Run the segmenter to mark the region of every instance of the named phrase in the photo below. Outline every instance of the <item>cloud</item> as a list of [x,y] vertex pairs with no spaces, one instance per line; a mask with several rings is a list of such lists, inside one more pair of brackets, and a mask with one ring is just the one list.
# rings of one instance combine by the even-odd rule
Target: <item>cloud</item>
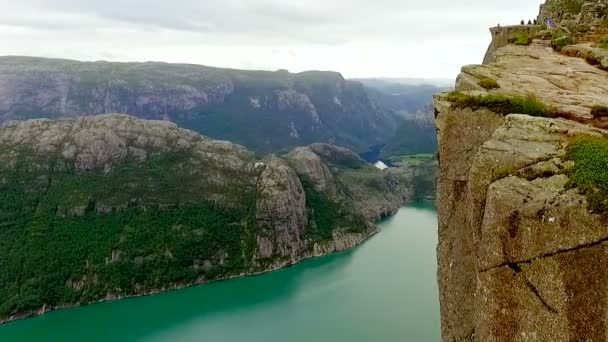
[[454,77],[461,65],[480,62],[490,38],[486,28],[497,23],[510,24],[536,15],[540,1],[513,0],[507,5],[503,2],[480,0],[459,1],[441,0],[412,1],[408,0],[232,0],[213,1],[185,0],[160,1],[152,0],[116,0],[94,1],[70,0],[0,0],[0,41],[0,54],[18,54],[83,59],[138,60],[162,60],[170,62],[185,62],[230,67],[301,70],[310,69],[334,69],[352,77],[369,76]]

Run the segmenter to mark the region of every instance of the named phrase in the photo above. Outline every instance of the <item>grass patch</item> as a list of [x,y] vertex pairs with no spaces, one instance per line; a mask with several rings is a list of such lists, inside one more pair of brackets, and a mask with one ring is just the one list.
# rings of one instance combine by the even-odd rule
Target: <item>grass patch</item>
[[608,117],[608,107],[599,105],[594,105],[591,109],[591,114],[592,114],[594,118]]
[[608,209],[608,139],[602,138],[583,138],[576,140],[569,145],[568,150],[567,158],[574,161],[575,165],[569,173],[570,181],[570,186],[578,188],[587,197],[591,210],[598,212],[606,212]]
[[480,95],[469,95],[459,92],[452,92],[448,94],[447,100],[458,108],[471,108],[474,110],[481,108],[486,108],[496,113],[504,115],[513,114],[524,114],[532,116],[547,117],[556,117],[557,111],[555,108],[549,107],[532,95],[524,97],[516,96],[511,97],[507,96],[494,94]]
[[397,163],[406,165],[411,167],[415,167],[425,163],[431,160],[435,157],[434,154],[415,154],[411,155],[404,155],[391,157],[389,160],[393,163],[397,164]]
[[551,45],[553,49],[557,51],[561,51],[565,46],[576,44],[576,39],[568,35],[564,35],[556,38],[551,41]]
[[491,78],[482,78],[478,83],[478,85],[487,90],[495,89],[499,88],[497,81]]
[[597,46],[598,48],[607,49],[608,49],[608,37],[603,37],[598,41]]
[[582,11],[582,7],[584,3],[584,0],[555,0],[555,1],[547,3],[548,11],[552,13],[566,13],[577,14]]
[[509,42],[516,45],[530,45],[532,40],[530,36],[527,32],[519,32],[509,39]]

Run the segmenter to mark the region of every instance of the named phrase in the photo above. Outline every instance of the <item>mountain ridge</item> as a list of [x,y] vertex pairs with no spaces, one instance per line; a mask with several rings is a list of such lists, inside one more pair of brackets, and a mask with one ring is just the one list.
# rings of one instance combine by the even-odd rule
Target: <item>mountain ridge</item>
[[215,138],[234,141],[262,153],[274,152],[318,142],[334,143],[361,152],[393,135],[395,126],[399,119],[392,112],[381,109],[371,101],[361,83],[345,80],[339,72],[310,71],[293,74],[283,70],[273,72],[215,68],[191,64],[174,64],[159,62],[118,63],[114,62],[81,62],[70,60],[33,57],[9,56],[0,58],[0,122],[15,119],[72,117],[117,112],[130,114],[146,119],[165,119]]
[[410,176],[397,170],[383,172],[366,163],[350,150],[325,144],[314,144],[283,157],[272,155],[260,159],[241,145],[210,139],[166,121],[143,120],[120,113],[58,120],[40,119],[0,124],[0,260],[4,270],[0,284],[0,323],[42,314],[50,310],[107,300],[144,295],[278,269],[303,260],[356,246],[377,232],[374,220],[391,214],[411,198]]

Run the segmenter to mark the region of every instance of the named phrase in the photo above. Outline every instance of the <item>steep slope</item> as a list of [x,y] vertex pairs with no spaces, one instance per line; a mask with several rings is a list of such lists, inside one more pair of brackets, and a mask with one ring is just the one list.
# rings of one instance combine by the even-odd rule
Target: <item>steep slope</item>
[[437,143],[435,137],[435,126],[432,107],[432,98],[434,94],[449,87],[425,83],[417,84],[409,84],[402,80],[396,79],[357,79],[368,88],[369,95],[380,107],[395,112],[401,120],[397,123],[395,134],[387,140],[372,159],[387,158],[394,156],[424,153],[436,153]]
[[395,128],[395,116],[379,108],[370,100],[361,83],[345,80],[340,74],[332,72],[308,72],[293,74],[286,71],[269,72],[222,69],[193,65],[157,63],[127,63],[85,62],[25,57],[0,57],[0,122],[16,119],[76,117],[116,112],[130,114],[140,118],[168,120],[214,138],[230,140],[244,145],[258,152],[274,152],[317,142],[331,143],[362,151],[373,145],[384,143],[385,139],[393,135]]
[[[146,294],[276,269],[312,257],[355,246],[377,231],[372,219],[390,212],[410,198],[405,178],[395,178],[370,167],[357,158],[355,163],[343,163],[343,154],[355,159],[353,152],[330,145],[311,146],[306,156],[292,155],[286,159],[273,156],[260,160],[243,147],[228,142],[213,140],[165,121],[147,121],[124,115],[113,114],[65,120],[34,120],[0,125],[0,268],[0,323],[41,313],[52,309],[98,301]],[[365,189],[371,197],[363,199],[350,191],[355,184],[339,176],[330,163],[341,163],[340,172],[363,173],[366,178],[388,186]],[[309,157],[318,161],[315,171],[305,167]],[[317,187],[311,180],[324,180],[325,188]],[[365,199],[367,211],[361,211]]]
[[[502,46],[491,52],[487,64],[464,67],[455,87],[468,102],[454,103],[455,96],[437,95],[435,103],[439,144],[440,174],[438,188],[439,240],[437,251],[443,341],[606,341],[608,277],[606,263],[608,230],[605,207],[606,197],[603,191],[608,183],[602,176],[608,166],[606,143],[608,131],[561,118],[535,117],[515,112],[503,116],[508,97],[529,105],[517,107],[532,113],[566,117],[578,120],[590,118],[592,106],[607,105],[608,74],[581,59],[564,56],[538,43],[528,46]],[[494,79],[499,87],[489,92],[479,85],[483,79]]]

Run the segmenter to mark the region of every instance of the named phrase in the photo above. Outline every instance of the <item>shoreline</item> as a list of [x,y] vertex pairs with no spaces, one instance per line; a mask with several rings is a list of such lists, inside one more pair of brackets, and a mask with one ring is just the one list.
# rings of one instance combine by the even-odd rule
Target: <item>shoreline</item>
[[[350,250],[363,244],[379,233],[380,229],[375,225],[383,220],[377,220],[372,222],[376,228],[371,230],[365,235],[361,234],[362,239],[355,243],[345,248],[340,249],[336,248],[336,239],[332,241],[335,248],[333,251],[318,253],[314,253],[317,249],[318,244],[313,245],[313,250],[305,254],[297,260],[290,260],[270,266],[267,270],[248,273],[243,273],[209,281],[197,282],[186,284],[181,284],[173,287],[153,290],[140,294],[122,296],[109,294],[103,299],[91,302],[65,305],[50,307],[44,306],[38,310],[13,316],[0,320],[0,327],[6,325],[20,321],[43,316],[49,312],[72,309],[85,306],[136,298],[152,296],[168,292],[177,291],[195,287],[207,285],[213,283],[229,281],[239,278],[253,277],[285,269],[296,265],[304,261],[323,257]],[[403,204],[400,208],[396,210],[391,214],[382,218],[385,219],[394,216],[398,210],[410,202]]]

